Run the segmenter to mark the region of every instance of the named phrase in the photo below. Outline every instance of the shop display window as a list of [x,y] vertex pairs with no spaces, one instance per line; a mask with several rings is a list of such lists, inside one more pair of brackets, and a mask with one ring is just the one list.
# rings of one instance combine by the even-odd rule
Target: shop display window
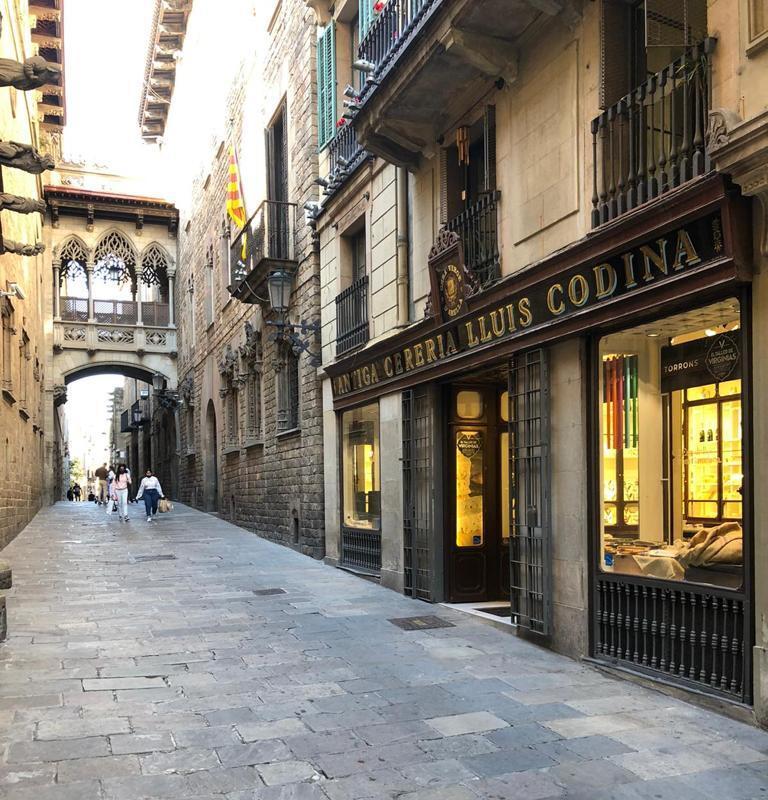
[[600,565],[604,571],[739,589],[743,581],[742,494],[744,477],[742,399],[743,346],[739,302],[731,299],[603,337],[599,344],[599,400],[601,544]]
[[380,496],[379,404],[373,404],[342,413],[342,441],[343,523],[346,527],[368,530],[379,530],[381,517]]
[[458,547],[478,547],[483,545],[484,535],[483,517],[485,444],[484,439],[484,431],[475,429],[459,429],[455,431],[456,465],[456,543]]

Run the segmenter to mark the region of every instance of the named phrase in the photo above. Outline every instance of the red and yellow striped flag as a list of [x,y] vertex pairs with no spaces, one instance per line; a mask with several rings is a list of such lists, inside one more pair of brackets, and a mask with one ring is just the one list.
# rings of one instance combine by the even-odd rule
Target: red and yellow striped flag
[[226,208],[228,215],[241,231],[245,227],[246,221],[246,215],[241,192],[239,169],[234,147],[230,145],[229,152],[228,179]]
[[[234,146],[229,146],[228,176],[226,208],[228,215],[241,232],[245,226],[247,219],[242,197],[238,164]],[[247,235],[242,235],[241,240],[241,258],[245,262],[247,251]]]

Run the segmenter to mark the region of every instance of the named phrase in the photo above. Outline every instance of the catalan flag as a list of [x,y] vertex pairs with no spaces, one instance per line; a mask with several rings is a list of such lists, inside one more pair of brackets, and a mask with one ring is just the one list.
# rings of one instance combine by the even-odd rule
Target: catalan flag
[[241,231],[245,227],[246,219],[245,208],[243,202],[240,182],[239,169],[234,147],[230,145],[229,152],[228,179],[226,209],[228,215]]

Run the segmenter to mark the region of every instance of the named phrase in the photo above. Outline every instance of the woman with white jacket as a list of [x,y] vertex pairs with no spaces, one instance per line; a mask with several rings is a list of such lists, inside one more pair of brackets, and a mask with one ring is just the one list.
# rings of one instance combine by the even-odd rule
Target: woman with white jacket
[[137,501],[143,497],[147,516],[147,522],[151,522],[156,514],[158,509],[159,499],[164,497],[164,495],[159,481],[153,474],[151,469],[147,469],[144,477],[141,482],[136,498]]

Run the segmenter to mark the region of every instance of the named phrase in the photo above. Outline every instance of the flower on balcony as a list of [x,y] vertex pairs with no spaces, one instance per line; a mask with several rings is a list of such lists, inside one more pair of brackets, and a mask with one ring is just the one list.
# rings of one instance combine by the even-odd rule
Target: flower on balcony
[[378,0],[374,4],[373,9],[376,14],[380,14],[383,10],[386,4],[385,0]]
[[346,119],[342,117],[337,120],[336,127],[339,129],[345,126],[346,124]]

